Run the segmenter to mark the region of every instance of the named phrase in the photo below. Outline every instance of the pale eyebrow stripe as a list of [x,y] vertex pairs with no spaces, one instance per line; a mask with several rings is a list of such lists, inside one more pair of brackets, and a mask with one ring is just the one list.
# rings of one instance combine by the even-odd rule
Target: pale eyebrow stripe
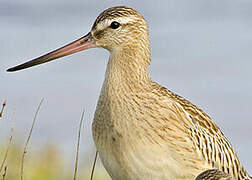
[[98,31],[102,30],[106,28],[114,21],[116,21],[123,25],[124,24],[129,24],[127,23],[132,22],[132,18],[130,17],[116,17],[118,18],[106,19],[105,20],[100,22],[101,23],[98,23],[96,27]]

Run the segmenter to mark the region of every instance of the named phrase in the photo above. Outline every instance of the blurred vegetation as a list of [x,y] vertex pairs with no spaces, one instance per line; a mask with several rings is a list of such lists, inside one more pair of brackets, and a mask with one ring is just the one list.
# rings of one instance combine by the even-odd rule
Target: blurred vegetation
[[[25,161],[24,174],[24,179],[27,180],[69,180],[73,179],[73,172],[74,168],[73,163],[69,162],[64,156],[59,149],[59,148],[51,144],[48,144],[41,148],[35,152],[29,152],[26,157]],[[6,164],[8,168],[5,180],[15,180],[20,179],[21,155],[22,157],[23,147],[19,144],[12,144],[9,150],[8,156]],[[91,163],[89,168],[81,164],[78,168],[78,180],[89,180],[91,171]],[[104,170],[97,167],[95,173],[93,180],[110,180],[108,176]],[[6,150],[6,145],[0,145],[0,165],[2,162],[2,160]],[[0,179],[2,179],[2,171]]]
[[[70,162],[66,154],[62,153],[62,150],[55,143],[51,142],[43,145],[40,144],[40,147],[37,147],[33,144],[29,144],[28,152],[25,153],[26,155],[24,159],[24,168],[23,179],[26,180],[73,180],[74,170],[74,162]],[[0,180],[16,180],[21,179],[21,170],[22,158],[24,150],[24,143],[18,135],[14,131],[14,136],[12,127],[10,135],[8,142],[0,142]],[[79,162],[77,176],[77,180],[89,180],[91,175],[92,161],[84,164]],[[96,167],[93,180],[111,180],[108,175],[105,171],[103,167]],[[3,119],[4,113],[4,109],[6,104],[4,101],[1,108],[0,106],[0,128],[2,123],[4,123]],[[6,171],[5,173],[5,167],[7,167]],[[39,127],[39,124],[35,125]]]

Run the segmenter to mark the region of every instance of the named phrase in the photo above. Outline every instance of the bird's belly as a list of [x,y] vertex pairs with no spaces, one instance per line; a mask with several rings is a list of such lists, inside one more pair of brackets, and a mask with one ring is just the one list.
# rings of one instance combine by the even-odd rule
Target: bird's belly
[[171,155],[168,147],[162,147],[158,144],[154,145],[142,144],[141,142],[137,143],[129,142],[125,145],[124,142],[117,142],[118,139],[112,140],[101,148],[98,144],[99,155],[102,161],[105,168],[110,175],[113,180],[170,180],[192,180],[196,177],[191,173],[187,171],[184,167],[182,167],[180,162]]

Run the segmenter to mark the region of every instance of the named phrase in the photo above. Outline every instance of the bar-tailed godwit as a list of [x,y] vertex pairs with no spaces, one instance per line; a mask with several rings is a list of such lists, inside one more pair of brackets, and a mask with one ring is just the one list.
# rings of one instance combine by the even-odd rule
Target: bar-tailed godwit
[[8,69],[8,71],[16,71],[50,61],[54,59],[74,53],[85,49],[97,47],[105,48],[110,52],[110,56],[104,81],[93,122],[93,137],[102,162],[107,171],[113,180],[191,180],[195,179],[197,175],[206,170],[211,169],[218,169],[230,175],[237,180],[251,179],[250,178],[229,142],[215,123],[205,112],[182,97],[175,94],[157,83],[153,82],[149,74],[148,69],[151,59],[148,30],[147,24],[144,18],[134,9],[122,6],[107,9],[99,15],[94,23],[90,32],[85,36],[61,48],[35,59],[15,67]]

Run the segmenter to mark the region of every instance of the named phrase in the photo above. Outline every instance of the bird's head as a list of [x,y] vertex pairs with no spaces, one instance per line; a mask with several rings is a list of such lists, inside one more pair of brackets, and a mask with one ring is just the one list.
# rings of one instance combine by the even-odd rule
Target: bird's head
[[94,39],[96,46],[105,48],[111,51],[116,48],[131,44],[136,44],[144,38],[148,38],[148,31],[147,24],[143,17],[134,9],[123,6],[116,7],[110,8],[101,13],[97,18],[91,30],[91,34]]

